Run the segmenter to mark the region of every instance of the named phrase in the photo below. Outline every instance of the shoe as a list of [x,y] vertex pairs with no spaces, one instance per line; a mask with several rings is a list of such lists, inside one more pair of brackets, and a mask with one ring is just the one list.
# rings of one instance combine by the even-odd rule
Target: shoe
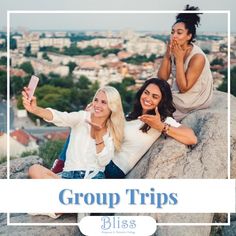
[[28,213],[29,215],[36,216],[42,215],[43,216],[49,216],[51,218],[55,219],[59,218],[62,214],[50,213]]
[[52,167],[51,170],[53,172],[56,174],[62,172],[64,167],[64,161],[59,159],[56,159],[54,162]]

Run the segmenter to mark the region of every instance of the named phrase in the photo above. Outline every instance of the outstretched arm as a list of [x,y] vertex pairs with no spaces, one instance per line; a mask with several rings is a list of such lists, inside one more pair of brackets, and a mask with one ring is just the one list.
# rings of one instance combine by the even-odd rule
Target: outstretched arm
[[53,119],[53,115],[51,111],[49,109],[45,109],[38,106],[37,105],[36,97],[32,97],[31,101],[28,96],[28,90],[25,86],[24,88],[24,91],[22,91],[22,97],[24,108],[29,112],[33,114],[49,121],[51,121]]
[[[166,134],[171,137],[184,144],[189,145],[193,145],[197,143],[197,138],[193,130],[189,128],[182,125],[181,125],[178,127],[171,126],[167,127],[167,132]],[[142,115],[139,119],[160,132],[164,132],[163,131],[165,127],[165,123],[161,121],[159,112],[156,109],[156,115]]]

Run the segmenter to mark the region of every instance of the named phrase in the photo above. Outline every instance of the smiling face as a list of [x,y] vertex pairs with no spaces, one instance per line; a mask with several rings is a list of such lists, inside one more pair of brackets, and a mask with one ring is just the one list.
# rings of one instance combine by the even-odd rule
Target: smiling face
[[93,103],[93,107],[94,113],[93,113],[95,117],[104,118],[108,118],[110,116],[111,112],[110,108],[108,106],[108,102],[107,97],[104,91],[99,91],[94,98]]
[[161,92],[158,86],[154,84],[149,84],[145,89],[142,94],[140,98],[140,102],[143,110],[143,114],[147,113],[147,111],[155,109],[158,105],[161,100],[162,96]]
[[170,38],[172,40],[170,41],[176,40],[178,44],[182,46],[186,44],[188,44],[188,43],[192,36],[192,34],[189,34],[188,29],[185,28],[185,24],[182,22],[180,22],[173,25]]

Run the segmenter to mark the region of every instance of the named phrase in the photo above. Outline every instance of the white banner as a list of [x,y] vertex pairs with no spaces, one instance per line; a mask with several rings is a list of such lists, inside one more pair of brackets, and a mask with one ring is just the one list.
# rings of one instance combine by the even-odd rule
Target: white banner
[[235,211],[235,180],[209,179],[164,179],[143,179],[95,180],[47,180],[15,179],[13,180],[0,180],[0,212],[17,213],[21,213],[26,212],[30,213],[57,212],[82,212],[91,212],[130,213],[153,213],[157,212],[162,213],[227,213]]

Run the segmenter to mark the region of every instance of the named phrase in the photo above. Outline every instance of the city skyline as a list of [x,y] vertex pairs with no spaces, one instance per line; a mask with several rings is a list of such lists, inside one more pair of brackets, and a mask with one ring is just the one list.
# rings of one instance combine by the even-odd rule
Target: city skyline
[[[116,11],[181,11],[187,3],[199,7],[201,11],[225,11],[230,10],[236,7],[236,4],[231,0],[224,2],[224,4],[220,3],[209,4],[209,2],[201,0],[193,1],[188,1],[182,0],[174,2],[162,1],[157,2],[153,0],[148,0],[139,4],[137,4],[131,0],[124,5],[124,0],[119,1],[119,5],[115,3],[111,6],[107,0],[100,1],[100,5],[93,0],[89,0],[86,4],[85,2],[79,4],[74,1],[70,1],[70,7],[64,3],[66,1],[58,0],[56,4],[54,0],[52,0],[44,6],[45,0],[42,0],[42,4],[36,3],[32,4],[33,1],[27,0],[23,0],[20,5],[16,0],[4,0],[1,6],[1,10],[3,14],[1,14],[0,28],[6,28],[7,10],[21,10],[27,11],[31,10],[38,11],[57,11],[61,10],[66,11],[72,10],[77,11],[82,11],[78,14],[68,14],[64,13],[63,15],[54,13],[46,14],[33,12],[35,14],[11,14],[11,21],[10,25],[14,28],[23,27],[33,30],[111,30],[121,30],[131,28],[137,31],[149,31],[166,32],[170,31],[171,27],[175,20],[176,13],[140,13],[136,14],[130,13],[117,13]],[[201,17],[201,24],[197,31],[200,32],[227,32],[228,23],[227,14],[225,13],[204,13]],[[235,19],[235,15],[232,10],[231,13],[231,32],[236,32],[236,26],[232,24]],[[85,15],[83,11],[100,11],[92,14],[88,13]],[[107,11],[113,11],[112,13],[107,13]],[[104,11],[101,15],[101,11]]]
[[[30,30],[42,30],[48,31],[52,30],[69,31],[95,31],[93,30],[102,31],[122,31],[127,29],[131,29],[135,31],[140,31],[165,32],[170,32],[173,22],[175,22],[175,17],[176,13],[144,13],[140,12],[136,13],[105,13],[101,12],[95,13],[68,13],[63,13],[23,13],[17,14],[11,12],[10,23],[11,28],[15,29],[24,28]],[[197,30],[199,32],[213,32],[226,33],[228,28],[227,26],[228,24],[227,13],[206,13],[203,15],[201,15],[201,23]],[[207,25],[207,22],[215,21],[215,19],[220,19],[221,24],[221,28],[217,29],[211,28]],[[169,22],[169,27],[164,27],[158,22],[164,22]],[[48,23],[46,26],[44,22],[39,21],[42,17],[46,22],[53,22],[52,24]],[[74,17],[77,21],[76,25],[72,24]],[[59,23],[61,18],[63,18],[64,24]],[[123,22],[118,21],[122,18]],[[32,24],[31,22],[32,21],[37,23]],[[28,21],[29,17],[31,21]],[[55,24],[56,21],[59,24]]]

